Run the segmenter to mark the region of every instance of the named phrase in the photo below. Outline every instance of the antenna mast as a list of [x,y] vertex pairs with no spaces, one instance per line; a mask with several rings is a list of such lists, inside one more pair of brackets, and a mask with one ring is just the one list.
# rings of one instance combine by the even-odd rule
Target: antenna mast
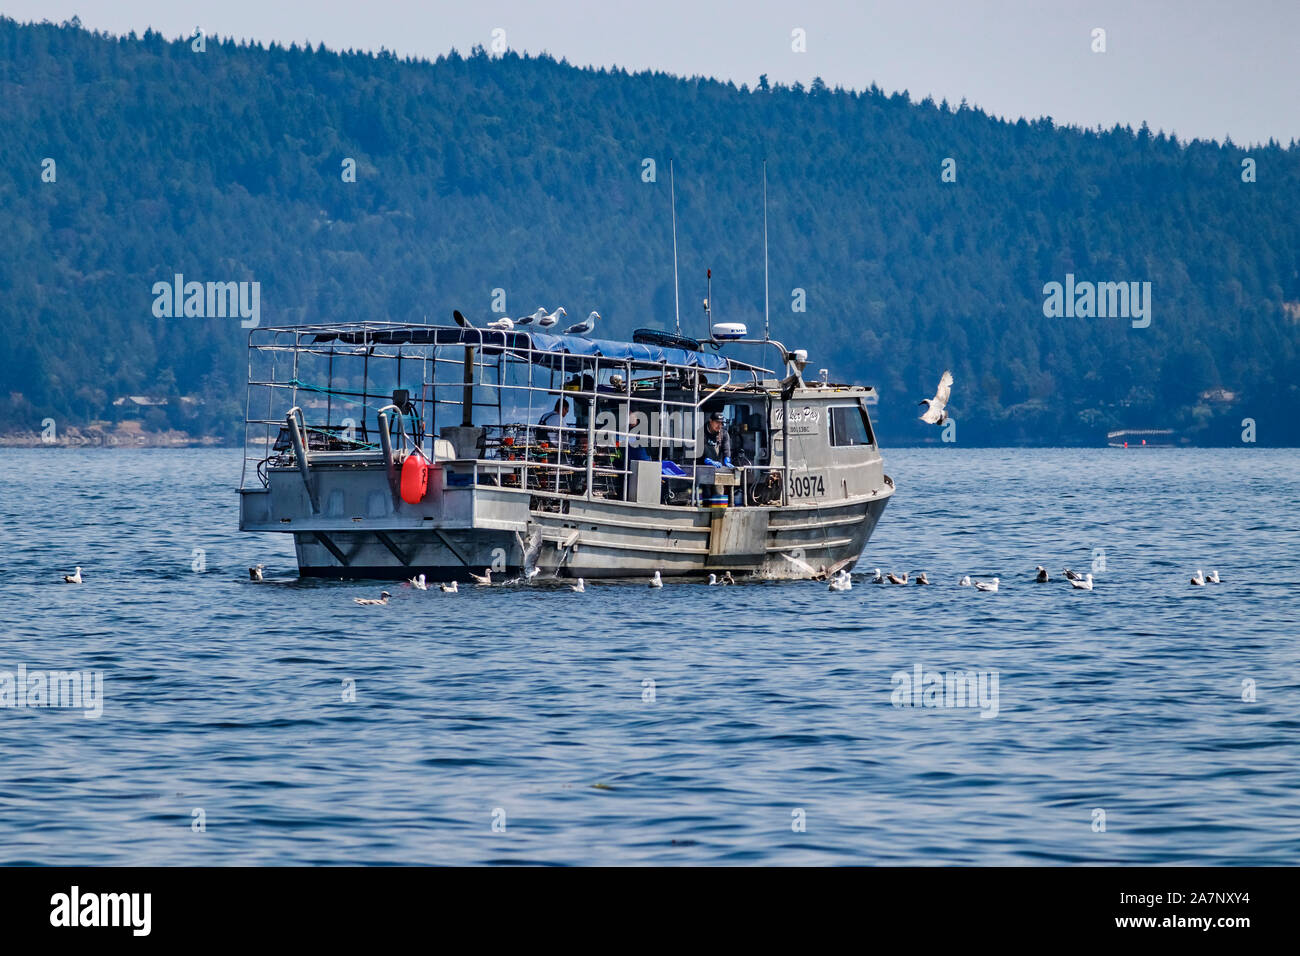
[[768,237],[767,214],[767,192],[766,163],[764,159],[763,166],[763,238],[764,260],[765,308],[765,330],[764,341],[770,341],[770,315],[768,269]]
[[670,160],[670,191],[672,211],[672,224],[674,279],[676,334],[681,335],[680,316],[680,308],[678,278],[678,265],[677,242],[675,223],[675,181],[672,158]]

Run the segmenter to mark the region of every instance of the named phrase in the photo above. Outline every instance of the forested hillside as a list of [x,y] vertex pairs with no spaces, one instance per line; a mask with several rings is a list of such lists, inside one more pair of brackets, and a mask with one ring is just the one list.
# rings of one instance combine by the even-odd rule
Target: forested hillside
[[[499,288],[513,317],[563,304],[575,320],[598,308],[604,336],[674,322],[668,162],[675,162],[684,325],[701,334],[705,268],[713,268],[714,319],[763,323],[761,161],[768,161],[773,336],[810,351],[812,368],[881,388],[877,427],[884,443],[938,441],[939,431],[916,422],[917,406],[949,366],[956,379],[951,407],[960,444],[1104,444],[1109,428],[1171,428],[1192,444],[1236,443],[1249,416],[1262,444],[1300,444],[1294,416],[1300,329],[1300,147],[1180,141],[1145,129],[1088,130],[1055,126],[1050,119],[1004,121],[962,104],[914,102],[904,93],[734,84],[657,74],[575,68],[551,58],[451,54],[434,62],[207,39],[203,52],[153,33],[122,38],[0,19],[0,322],[6,353],[0,368],[0,431],[36,431],[46,416],[72,424],[127,417],[232,439],[242,415],[246,333],[237,318],[156,318],[155,281],[259,281],[262,325],[360,318],[445,321],[453,307],[486,321]],[[1043,285],[1072,274],[1083,282],[1151,282],[1150,327],[1121,318],[1045,317]],[[955,182],[942,181],[944,159],[954,159]],[[1253,159],[1255,182],[1243,182],[1244,158]],[[355,183],[344,179],[345,159],[356,160]],[[126,395],[167,404],[115,404]]]

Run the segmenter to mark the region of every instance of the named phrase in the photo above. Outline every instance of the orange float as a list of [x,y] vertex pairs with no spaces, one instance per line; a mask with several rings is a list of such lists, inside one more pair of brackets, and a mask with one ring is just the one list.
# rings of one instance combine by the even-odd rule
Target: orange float
[[401,468],[400,487],[400,495],[403,501],[409,504],[417,504],[422,501],[427,491],[430,465],[421,452],[417,451],[407,456]]

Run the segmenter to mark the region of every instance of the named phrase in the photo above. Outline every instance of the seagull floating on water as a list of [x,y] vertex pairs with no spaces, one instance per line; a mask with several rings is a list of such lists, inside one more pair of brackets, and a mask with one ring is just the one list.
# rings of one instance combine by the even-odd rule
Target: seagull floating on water
[[1217,571],[1213,569],[1206,578],[1207,583],[1219,584],[1221,581]]
[[851,575],[848,571],[842,570],[831,577],[828,584],[828,590],[835,591],[845,591],[850,590],[852,586]]
[[409,580],[409,583],[415,588],[419,590],[427,590],[426,575],[422,573]]
[[599,313],[593,310],[586,319],[567,328],[565,334],[576,335],[586,335],[593,331],[596,323],[600,318]]
[[539,320],[547,314],[544,307],[539,307],[533,314],[516,319],[514,324],[517,326],[523,326],[531,324]]
[[470,576],[477,585],[484,586],[491,586],[491,569],[486,567],[482,576],[477,575],[470,571]]
[[1062,570],[1064,575],[1069,581],[1081,580],[1083,579],[1083,575],[1070,569],[1066,568]]
[[256,582],[263,581],[264,579],[263,575],[264,565],[259,564],[248,569],[249,576],[250,580]]
[[914,582],[917,585],[931,585],[927,577],[926,572],[922,571],[918,573],[918,574]]
[[733,585],[737,583],[732,575],[731,571],[725,571],[721,583],[724,585]]
[[1207,582],[1199,568],[1195,575],[1190,580],[1191,585],[1196,586],[1205,586]]
[[872,583],[878,584],[882,584],[886,583],[884,576],[879,568],[874,568],[874,576],[872,579]]
[[1037,572],[1036,583],[1047,583],[1050,579],[1048,572],[1043,566],[1040,565],[1036,567]]
[[1091,591],[1093,590],[1093,576],[1089,571],[1082,580],[1077,579],[1069,581],[1073,588]]
[[887,576],[888,581],[893,584],[900,585],[906,585],[908,582],[908,573],[904,572],[901,577],[891,572]]
[[662,588],[663,584],[660,571],[656,570],[653,575],[649,583],[649,587],[654,588]]
[[448,582],[440,582],[440,589],[445,593],[458,593],[458,582],[454,581]]
[[510,331],[514,329],[514,321],[507,317],[503,316],[493,321],[487,323],[487,328],[495,330]]
[[977,581],[973,583],[977,590],[985,592],[997,592],[999,585],[999,578],[995,577],[989,581]]
[[547,328],[555,326],[561,317],[567,315],[566,311],[563,307],[559,307],[554,312],[542,316],[537,319],[537,323],[540,327]]
[[356,604],[364,606],[383,606],[387,605],[391,596],[389,592],[383,590],[379,599],[369,598],[353,598]]
[[580,577],[576,585],[571,586],[571,591],[578,593],[585,593],[585,584],[584,579]]
[[950,371],[945,371],[942,376],[933,399],[922,399],[918,404],[928,406],[927,410],[920,418],[924,423],[942,425],[947,421],[946,405],[949,400],[953,378]]
[[64,575],[64,582],[67,583],[79,584],[83,583],[81,573],[82,569],[78,565],[72,575]]
[[958,585],[961,586],[972,586],[972,581],[969,575],[965,575],[959,580]]

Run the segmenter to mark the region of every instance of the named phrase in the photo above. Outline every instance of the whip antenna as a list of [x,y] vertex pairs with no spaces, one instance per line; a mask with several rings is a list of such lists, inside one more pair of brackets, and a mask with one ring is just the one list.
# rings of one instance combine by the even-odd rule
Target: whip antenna
[[768,270],[768,237],[767,214],[767,194],[766,161],[764,160],[762,169],[763,173],[763,240],[764,262],[765,304],[765,341],[770,340],[770,316]]
[[670,159],[670,192],[672,212],[672,228],[673,250],[675,310],[676,334],[681,335],[679,294],[678,281],[678,265],[677,242],[675,223],[675,179],[672,159]]

